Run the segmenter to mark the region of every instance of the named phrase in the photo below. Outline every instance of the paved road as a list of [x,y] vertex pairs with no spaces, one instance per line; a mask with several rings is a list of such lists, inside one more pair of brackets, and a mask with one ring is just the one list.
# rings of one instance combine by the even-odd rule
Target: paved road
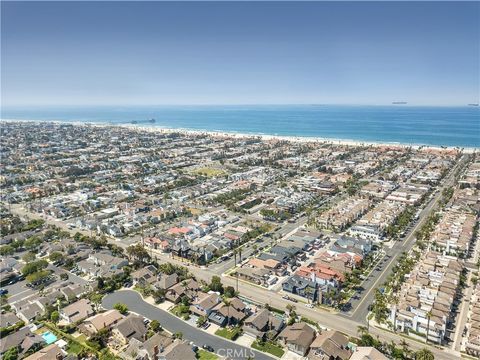
[[461,351],[461,344],[463,336],[463,332],[467,321],[470,303],[472,295],[473,289],[473,285],[471,284],[472,272],[469,272],[467,281],[468,287],[464,290],[459,313],[458,314],[455,320],[455,331],[453,340],[452,349],[457,351]]
[[229,352],[231,359],[245,359],[250,356],[260,360],[272,360],[271,356],[234,343],[217,336],[212,335],[204,331],[190,325],[164,310],[158,308],[144,301],[137,292],[130,290],[123,290],[107,295],[104,299],[102,304],[104,308],[112,309],[115,303],[119,302],[127,305],[128,309],[150,319],[155,319],[159,321],[162,327],[172,333],[181,332],[186,340],[191,341],[200,347],[204,344],[212,346],[217,354],[224,356]]
[[[316,321],[322,326],[329,328],[338,330],[352,336],[357,336],[357,326],[366,324],[365,318],[367,313],[368,305],[373,297],[373,289],[384,282],[378,278],[388,276],[389,269],[388,266],[378,277],[374,274],[376,280],[370,291],[361,297],[369,297],[370,301],[361,299],[360,303],[354,311],[352,318],[342,314],[331,313],[320,309],[310,309],[301,304],[297,304],[297,313]],[[269,290],[248,284],[243,282],[238,282],[238,289],[243,296],[261,304],[267,304],[279,308],[285,308],[286,304],[291,304],[289,301],[282,299],[280,295]],[[370,332],[375,336],[379,336],[380,340],[389,342],[393,341],[398,344],[402,340],[406,340],[410,347],[415,351],[424,347],[426,345],[415,341],[381,329],[370,327]],[[203,269],[189,265],[173,259],[160,256],[158,257],[165,261],[186,265],[197,278],[201,280],[210,281],[212,275],[217,273],[209,269]],[[449,360],[454,358],[451,352],[444,351],[431,346],[427,346],[434,354],[436,360]],[[226,285],[236,286],[235,279],[228,277],[223,277],[222,282]],[[444,186],[450,185],[453,179],[453,175],[457,165],[444,182]],[[439,194],[427,206],[425,210],[433,208],[438,200]],[[406,247],[410,245],[409,241],[414,242],[410,236],[402,243],[396,245]],[[146,309],[162,311],[155,307],[145,303]],[[163,312],[160,313],[166,318],[169,316],[178,321],[173,315]],[[125,302],[124,292],[122,292],[121,302]],[[191,331],[193,328],[182,322],[182,324],[189,327],[187,331]],[[394,259],[388,263],[389,266],[394,263]],[[199,330],[204,336],[211,336]],[[135,300],[131,308],[134,312]],[[157,312],[152,312],[155,316],[159,316]],[[33,217],[39,217],[32,214],[28,214]],[[121,246],[121,241],[116,243]],[[263,356],[267,356],[260,353]]]
[[[30,288],[26,286],[27,282],[26,280],[22,280],[10,285],[3,286],[8,292],[8,302],[11,304],[18,301],[22,300],[31,296],[38,292],[38,291]],[[69,277],[68,281],[82,285],[86,285],[87,281],[61,268],[55,266],[49,263],[48,269],[52,270],[58,277],[56,281],[48,287],[65,282],[62,280],[60,280],[59,275],[63,273],[67,273]]]
[[366,290],[357,294],[357,298],[352,298],[348,305],[350,309],[347,313],[343,313],[342,315],[353,319],[359,322],[365,322],[369,306],[374,300],[375,289],[384,283],[391,272],[393,267],[397,264],[397,260],[403,252],[407,252],[415,245],[415,233],[426,221],[442,197],[442,190],[447,187],[451,186],[454,182],[454,178],[455,170],[464,163],[464,157],[450,172],[440,189],[420,212],[418,220],[403,241],[396,242],[392,248],[386,250],[386,262],[382,261],[376,268],[362,286]]

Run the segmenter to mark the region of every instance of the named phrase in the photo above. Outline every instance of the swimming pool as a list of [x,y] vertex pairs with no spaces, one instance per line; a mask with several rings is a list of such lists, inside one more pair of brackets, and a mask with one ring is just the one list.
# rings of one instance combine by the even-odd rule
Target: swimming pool
[[56,335],[52,333],[49,330],[41,335],[44,340],[45,340],[47,344],[51,344],[58,340],[57,339]]

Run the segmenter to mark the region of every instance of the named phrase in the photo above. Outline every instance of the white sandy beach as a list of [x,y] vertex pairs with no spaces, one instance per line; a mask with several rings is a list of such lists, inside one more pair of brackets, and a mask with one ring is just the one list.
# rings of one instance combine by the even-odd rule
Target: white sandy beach
[[191,136],[198,135],[206,135],[225,138],[226,137],[239,139],[258,138],[264,141],[282,141],[312,143],[310,142],[318,143],[349,146],[404,148],[420,149],[435,151],[442,151],[461,150],[465,153],[473,153],[479,151],[480,149],[475,147],[443,146],[437,146],[425,144],[410,144],[391,142],[364,141],[345,139],[337,139],[317,137],[297,136],[272,135],[268,134],[254,134],[223,131],[199,130],[179,128],[171,128],[156,126],[144,126],[132,124],[115,124],[87,123],[79,121],[37,120],[31,119],[27,120],[7,119],[0,119],[0,121],[7,122],[23,122],[64,124],[68,124],[78,126],[89,126],[105,128],[114,127],[120,127],[138,131],[158,132],[163,134],[174,133],[178,133]]

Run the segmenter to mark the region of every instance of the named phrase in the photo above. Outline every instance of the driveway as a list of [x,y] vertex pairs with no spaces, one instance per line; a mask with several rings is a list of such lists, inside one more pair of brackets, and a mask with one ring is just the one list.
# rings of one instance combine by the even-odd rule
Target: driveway
[[152,320],[155,319],[159,321],[162,327],[172,333],[181,332],[186,340],[191,341],[200,347],[205,343],[213,347],[218,355],[231,358],[232,360],[239,359],[246,359],[250,357],[261,360],[272,360],[271,356],[234,343],[217,336],[211,335],[204,331],[190,325],[171,314],[152,305],[144,301],[137,292],[130,290],[121,290],[108,295],[104,299],[102,304],[105,309],[112,309],[115,303],[122,303],[126,305],[128,309]]

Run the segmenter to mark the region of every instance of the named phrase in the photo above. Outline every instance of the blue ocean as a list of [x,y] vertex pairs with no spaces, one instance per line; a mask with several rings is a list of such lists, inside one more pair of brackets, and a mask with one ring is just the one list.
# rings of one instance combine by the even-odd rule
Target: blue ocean
[[[313,137],[361,141],[443,146],[480,147],[480,107],[471,106],[457,107],[420,107],[404,105],[380,106],[289,105],[233,105],[229,106],[179,106],[103,107],[5,108],[1,111],[1,119],[45,120],[111,124],[126,124],[135,122],[140,126],[153,126],[199,130],[237,132],[241,133]],[[155,123],[146,123],[146,120],[155,118]]]

